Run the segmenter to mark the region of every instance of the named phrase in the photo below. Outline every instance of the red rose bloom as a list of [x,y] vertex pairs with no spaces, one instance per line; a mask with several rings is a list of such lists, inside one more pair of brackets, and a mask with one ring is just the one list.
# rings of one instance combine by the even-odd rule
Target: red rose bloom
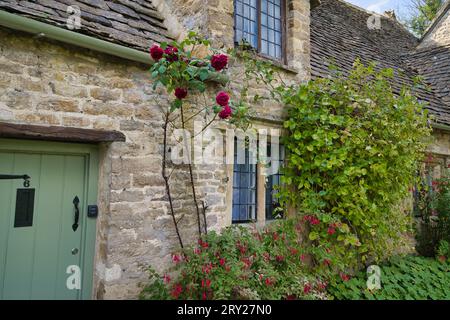
[[232,113],[232,111],[230,107],[229,106],[225,106],[219,113],[219,118],[224,119],[226,119],[230,117]]
[[335,229],[333,227],[329,227],[327,231],[327,232],[329,235],[333,235],[335,233]]
[[223,54],[215,54],[217,55],[213,55],[211,59],[211,65],[216,71],[220,71],[224,69],[227,65],[228,61],[228,56]]
[[167,61],[171,62],[178,61],[178,48],[172,46],[168,46],[164,51],[164,55],[165,53],[167,57]]
[[280,262],[284,261],[284,257],[280,255],[277,255],[276,258],[277,261]]
[[220,258],[219,263],[222,267],[225,263],[225,259],[224,258]]
[[164,51],[162,48],[155,44],[150,49],[150,53],[153,60],[158,61],[163,57]]
[[182,88],[176,88],[174,93],[176,97],[180,100],[185,99],[188,93],[188,91],[186,89]]
[[226,92],[222,91],[218,93],[216,97],[216,101],[218,104],[219,105],[223,107],[227,106],[230,98],[228,94]]

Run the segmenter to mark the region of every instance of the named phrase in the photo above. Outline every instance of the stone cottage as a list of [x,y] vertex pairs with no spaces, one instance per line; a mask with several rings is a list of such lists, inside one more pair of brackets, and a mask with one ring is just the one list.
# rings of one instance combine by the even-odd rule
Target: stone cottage
[[[162,119],[158,104],[160,96],[151,89],[149,67],[152,63],[147,50],[154,43],[182,39],[188,30],[196,29],[213,41],[214,47],[226,50],[245,37],[263,58],[272,61],[289,81],[307,81],[311,77],[327,76],[328,58],[334,58],[342,68],[348,68],[356,57],[385,62],[386,66],[407,69],[406,84],[414,74],[423,74],[432,88],[431,92],[420,92],[420,98],[429,102],[430,111],[436,115],[434,152],[448,166],[450,151],[450,100],[448,67],[448,3],[421,41],[411,36],[391,18],[381,17],[381,30],[369,30],[366,22],[371,13],[337,0],[310,1],[306,0],[42,0],[28,1],[0,0],[0,299],[135,299],[140,291],[139,284],[147,279],[146,268],[150,265],[160,271],[168,262],[177,243],[161,178],[161,153]],[[271,217],[271,183],[267,183],[259,165],[245,172],[237,172],[233,166],[218,165],[195,170],[201,185],[199,193],[208,203],[208,226],[217,230],[232,223],[254,220],[262,224]],[[179,201],[174,205],[178,215],[186,214],[181,229],[186,237],[196,232],[190,199],[181,195],[188,193],[189,184],[182,177],[172,182]],[[255,112],[252,122],[255,127],[281,128],[284,112],[283,107],[264,102],[254,106]],[[246,185],[236,184],[235,176],[245,177]],[[234,215],[236,207],[245,214]],[[250,200],[240,201],[241,194]]]

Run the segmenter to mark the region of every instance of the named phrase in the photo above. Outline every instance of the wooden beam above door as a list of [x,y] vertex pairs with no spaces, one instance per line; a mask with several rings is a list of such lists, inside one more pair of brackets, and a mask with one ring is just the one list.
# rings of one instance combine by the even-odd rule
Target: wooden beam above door
[[30,125],[26,124],[19,124],[0,122],[0,138],[10,138],[21,139],[68,142],[89,143],[112,142],[118,141],[122,142],[126,141],[125,135],[118,131],[114,131],[90,129],[84,129],[71,127],[53,126]]

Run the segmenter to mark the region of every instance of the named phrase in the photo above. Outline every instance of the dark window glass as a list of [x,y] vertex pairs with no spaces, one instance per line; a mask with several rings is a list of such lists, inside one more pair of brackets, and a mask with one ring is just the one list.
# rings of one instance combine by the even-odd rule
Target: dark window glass
[[[280,212],[276,212],[275,209],[279,206],[276,194],[277,191],[276,186],[280,185],[280,181],[282,173],[281,172],[281,167],[283,166],[285,158],[285,153],[283,145],[279,145],[279,155],[278,160],[273,160],[268,164],[272,165],[272,161],[278,161],[279,167],[278,173],[267,176],[266,183],[265,208],[266,220],[271,220],[282,217]],[[272,152],[270,143],[268,144],[267,151],[267,156],[271,158],[271,152]]]
[[257,173],[256,164],[252,164],[251,161],[253,153],[256,153],[256,150],[249,150],[248,146],[245,147],[245,163],[238,163],[237,151],[237,139],[235,139],[234,153],[233,186],[233,195],[232,222],[235,223],[252,221],[256,220],[256,198],[257,186],[256,182],[257,178]]
[[244,41],[261,53],[279,60],[282,59],[282,50],[284,10],[283,11],[284,0],[235,0],[235,42],[240,43]]

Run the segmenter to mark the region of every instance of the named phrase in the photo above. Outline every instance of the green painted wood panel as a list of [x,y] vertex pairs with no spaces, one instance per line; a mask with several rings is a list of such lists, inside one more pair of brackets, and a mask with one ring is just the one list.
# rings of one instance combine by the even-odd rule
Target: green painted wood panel
[[[0,174],[27,174],[31,176],[31,188],[35,188],[34,220],[31,227],[14,228],[14,219],[16,195],[16,188],[23,188],[23,180],[0,180],[0,299],[88,299],[92,297],[93,258],[95,249],[95,220],[86,216],[87,204],[96,204],[97,166],[97,154],[93,148],[74,144],[42,143],[40,153],[35,143],[24,142],[16,145],[0,140]],[[70,274],[65,273],[70,264],[80,266],[82,274],[82,290],[69,290],[65,283]],[[74,232],[72,226],[74,219],[74,209],[73,200],[76,195],[80,200],[80,216],[78,229]],[[75,254],[71,253],[74,248],[79,251]],[[20,149],[15,151],[9,149]]]

